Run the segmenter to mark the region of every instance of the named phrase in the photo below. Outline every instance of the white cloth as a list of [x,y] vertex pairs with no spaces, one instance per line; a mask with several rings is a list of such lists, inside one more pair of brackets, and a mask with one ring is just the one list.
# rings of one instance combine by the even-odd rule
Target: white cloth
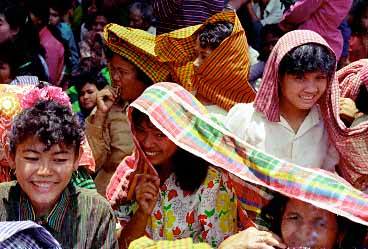
[[264,115],[254,110],[253,103],[247,104],[237,104],[230,110],[224,122],[226,127],[237,136],[256,147],[272,155],[284,160],[309,168],[322,168],[334,172],[339,160],[339,155],[335,148],[329,141],[327,132],[318,106],[314,106],[304,120],[296,134],[285,119],[281,115],[280,122],[269,122]]
[[261,19],[260,21],[263,27],[264,26],[268,24],[275,24],[279,23],[283,15],[284,8],[281,3],[280,0],[270,0],[265,9],[263,17],[261,17],[261,11],[260,7],[258,3],[253,4],[253,9],[256,15]]

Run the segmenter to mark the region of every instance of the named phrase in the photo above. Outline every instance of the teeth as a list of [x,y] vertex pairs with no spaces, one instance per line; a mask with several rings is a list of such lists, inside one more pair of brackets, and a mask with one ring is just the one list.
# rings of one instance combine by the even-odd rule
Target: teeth
[[38,187],[43,188],[47,188],[51,187],[53,183],[46,183],[34,182],[32,183]]
[[146,152],[144,153],[148,156],[155,156],[159,154],[159,152]]
[[313,98],[313,96],[301,96],[302,99],[308,100],[312,100]]

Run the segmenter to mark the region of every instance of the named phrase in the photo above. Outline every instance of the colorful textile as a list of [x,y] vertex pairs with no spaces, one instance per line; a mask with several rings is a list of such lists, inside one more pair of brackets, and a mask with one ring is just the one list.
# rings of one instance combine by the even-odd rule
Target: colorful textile
[[321,35],[328,43],[335,53],[338,61],[341,55],[343,46],[343,37],[338,27],[349,12],[353,0],[336,0],[332,1],[328,0],[298,0],[291,6],[289,10],[285,12],[283,18],[280,22],[281,27],[293,26],[301,30],[309,30],[314,31]]
[[142,30],[127,28],[112,23],[105,26],[104,31],[104,40],[108,47],[114,52],[131,61],[132,62],[145,73],[155,82],[159,82],[168,80],[169,74],[169,69],[166,64],[160,63],[154,50],[155,44],[155,36],[152,35]]
[[[345,217],[361,224],[368,225],[368,196],[349,185],[342,178],[323,170],[311,170],[280,160],[261,151],[240,140],[229,132],[219,123],[210,117],[205,109],[192,95],[179,85],[170,83],[159,83],[150,87],[134,102],[129,106],[129,113],[135,108],[148,115],[152,123],[176,144],[193,154],[204,159],[213,165],[223,169],[236,176],[238,180],[232,177],[234,187],[238,201],[244,205],[253,205],[252,200],[244,199],[243,185],[244,181],[259,185],[281,193],[289,197],[295,198]],[[131,198],[130,194],[135,185],[136,174],[144,172],[154,174],[152,166],[138,162],[141,155],[135,154],[124,159],[122,163],[129,167],[119,167],[111,181],[107,193],[107,197],[111,204],[121,203]]]
[[175,30],[203,23],[210,17],[215,14],[220,12],[224,9],[225,5],[223,0],[203,0],[199,1],[195,0],[155,0],[152,2],[154,14],[157,18],[157,34],[167,33]]
[[[189,91],[196,90],[197,94],[228,111],[235,103],[243,102],[247,103],[253,101],[256,94],[248,82],[250,63],[248,52],[248,46],[245,33],[235,12],[230,11],[217,14],[208,19],[204,24],[190,27],[165,34],[156,37],[156,46],[155,50],[161,61],[169,63],[172,71],[172,75],[175,81],[182,85]],[[193,62],[197,58],[196,48],[196,40],[199,33],[207,24],[224,21],[234,24],[233,32],[215,49],[199,68],[194,73]]]
[[347,98],[356,99],[360,86],[364,85],[368,87],[368,59],[364,59],[352,63],[338,71],[336,74],[339,85],[333,85],[323,109],[326,125],[330,134],[330,136],[341,156],[341,161],[339,165],[339,171],[343,177],[357,188],[363,190],[368,189],[368,140],[367,136],[368,132],[368,123],[364,122],[354,127],[346,127],[339,115],[340,109],[339,101],[340,97]]
[[95,191],[75,187],[69,184],[62,193],[59,200],[46,216],[40,217],[37,216],[30,201],[17,182],[0,183],[0,221],[23,221],[27,220],[36,222],[48,230],[61,245],[64,248],[76,248],[80,249],[95,248],[103,248],[110,249],[118,247],[115,231],[116,231],[114,214],[108,202],[100,195]]
[[[259,112],[263,113],[270,122],[280,122],[279,97],[279,77],[278,73],[279,65],[282,59],[289,51],[298,46],[309,43],[317,43],[329,48],[333,54],[333,52],[322,37],[313,31],[301,30],[296,30],[287,33],[279,40],[273,49],[267,61],[263,76],[261,85],[257,94],[254,104],[255,109]],[[337,86],[337,81],[331,80],[325,92],[330,92],[331,86]],[[326,93],[320,97],[320,102],[326,101]]]
[[46,229],[39,225],[31,221],[14,221],[12,222],[0,222],[0,248],[28,248],[37,249],[48,248],[61,249],[60,245]]
[[131,242],[128,249],[212,249],[209,245],[204,243],[194,244],[191,238],[187,238],[173,241],[154,241],[150,239],[145,236],[144,236],[132,242]]
[[[51,86],[45,87],[41,89],[35,88],[34,86],[24,85],[0,85],[0,158],[0,182],[10,181],[9,168],[4,149],[7,143],[7,133],[11,126],[11,123],[14,117],[25,108],[36,103],[39,98],[44,99],[60,100],[63,104],[63,101],[68,100],[67,96],[60,88]],[[79,165],[93,172],[95,168],[95,164],[92,153],[87,140],[86,140],[80,145],[83,151],[80,158]]]
[[[236,200],[228,178],[224,173],[210,166],[207,176],[199,188],[192,193],[188,191],[183,191],[176,183],[175,174],[171,174],[164,182],[159,191],[159,198],[152,212],[151,218],[148,222],[146,229],[146,235],[155,241],[162,240],[175,240],[192,237],[194,242],[206,242],[216,249],[226,237],[237,233],[237,209]],[[138,208],[138,203],[134,200],[126,204],[119,205],[116,211],[116,215],[123,228],[129,222]]]

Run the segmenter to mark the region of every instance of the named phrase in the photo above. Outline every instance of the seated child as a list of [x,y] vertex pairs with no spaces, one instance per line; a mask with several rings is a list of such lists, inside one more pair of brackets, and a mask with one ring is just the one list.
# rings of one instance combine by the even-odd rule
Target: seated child
[[75,187],[69,183],[73,172],[77,170],[80,153],[80,144],[83,137],[83,131],[76,116],[72,114],[68,106],[49,100],[42,100],[32,107],[26,109],[14,118],[9,137],[9,147],[7,147],[7,153],[10,166],[15,170],[17,180],[0,184],[0,221],[13,221],[32,220],[46,228],[64,248],[118,248],[115,233],[115,219],[112,211],[105,199],[94,191]]

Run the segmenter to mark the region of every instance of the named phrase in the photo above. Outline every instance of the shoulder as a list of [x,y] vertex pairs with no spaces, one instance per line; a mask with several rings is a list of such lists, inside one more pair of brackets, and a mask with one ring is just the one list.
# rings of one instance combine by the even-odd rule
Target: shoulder
[[261,115],[261,114],[256,111],[254,107],[253,103],[249,103],[245,104],[244,103],[240,103],[231,108],[228,114],[225,119],[224,123],[226,128],[227,128],[232,132],[238,135],[239,136],[241,136],[241,131],[244,131],[249,125],[250,121]]
[[113,214],[112,208],[111,207],[107,200],[102,196],[95,190],[82,188],[78,187],[75,187],[75,191],[76,192],[72,193],[72,196],[77,199],[78,205],[79,207],[83,209],[87,209],[91,211],[97,211],[96,213],[103,217],[107,215],[108,214]]

